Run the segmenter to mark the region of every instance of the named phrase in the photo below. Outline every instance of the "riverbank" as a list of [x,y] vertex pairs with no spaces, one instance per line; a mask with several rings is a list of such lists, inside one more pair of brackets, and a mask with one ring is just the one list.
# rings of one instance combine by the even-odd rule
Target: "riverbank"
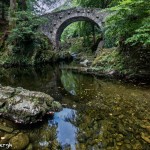
[[62,69],[67,70],[78,73],[87,74],[97,76],[101,78],[103,78],[121,80],[125,82],[129,82],[141,84],[150,84],[150,73],[149,64],[148,62],[147,66],[143,66],[143,64],[141,64],[138,66],[126,60],[126,58],[122,56],[119,52],[117,48],[112,48],[108,49],[98,49],[96,53],[98,54],[91,54],[86,55],[86,53],[79,53],[75,55],[74,60],[69,66],[63,66]]
[[73,67],[69,66],[71,67],[62,67],[62,69],[74,72],[74,73],[78,73],[90,75],[95,76],[102,78],[113,79],[117,80],[121,80],[125,82],[127,82],[138,83],[142,85],[145,84],[149,84],[150,82],[150,75],[148,74],[139,75],[137,74],[132,75],[130,74],[122,74],[116,71],[104,72],[103,72],[97,68],[91,67]]
[[[48,47],[43,47],[42,44],[40,45],[41,47],[37,49],[35,48],[30,49],[30,45],[27,54],[18,54],[14,53],[10,50],[9,49],[8,45],[5,45],[6,40],[2,45],[4,46],[0,47],[0,67],[8,68],[13,67],[22,67],[27,66],[25,67],[31,66],[35,66],[49,64],[54,64],[63,61],[68,62],[72,60],[72,57],[69,52],[63,51],[64,52],[54,51],[51,44],[48,44]],[[48,40],[47,38],[46,40]]]
[[4,56],[1,52],[0,55],[1,55],[0,58],[0,67],[8,68],[13,67],[25,67],[36,66],[49,64],[53,65],[52,64],[58,63],[63,61],[68,62],[72,61],[72,55],[71,57],[70,53],[66,52],[61,52],[59,53],[51,51],[48,51],[45,53],[40,54],[40,56],[36,58],[30,57],[28,59],[28,57],[13,55],[8,56],[7,54],[7,57],[4,53]]
[[[30,34],[26,33],[27,31],[22,27],[18,28],[14,29],[11,32],[8,26],[8,22],[0,20],[0,67],[4,67],[8,68],[11,67],[30,66],[34,66],[42,64],[51,64],[62,61],[68,61],[72,60],[72,57],[69,52],[65,51],[57,51],[53,49],[53,46],[49,39],[44,35],[38,31],[33,32]],[[25,31],[19,31],[23,28]],[[29,37],[30,38],[25,37],[28,35]],[[23,32],[23,36],[22,33],[22,32]]]

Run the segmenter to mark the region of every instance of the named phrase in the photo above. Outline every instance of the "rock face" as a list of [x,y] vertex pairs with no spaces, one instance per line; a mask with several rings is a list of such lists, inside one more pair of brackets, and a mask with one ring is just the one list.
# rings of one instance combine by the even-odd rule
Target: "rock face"
[[17,123],[22,123],[26,124],[31,123],[36,123],[37,121],[41,121],[42,117],[47,113],[50,111],[60,111],[62,108],[59,102],[53,101],[53,98],[45,93],[32,91],[26,90],[22,88],[2,87],[0,84],[0,115],[16,122]]

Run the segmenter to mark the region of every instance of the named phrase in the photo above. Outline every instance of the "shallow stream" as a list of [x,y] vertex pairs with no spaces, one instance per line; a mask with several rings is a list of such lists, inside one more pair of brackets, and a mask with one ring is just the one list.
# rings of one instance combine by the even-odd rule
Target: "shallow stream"
[[133,150],[150,150],[150,86],[145,86],[141,87],[136,85],[124,83],[117,81],[102,80],[94,76],[82,75],[59,69],[59,67],[45,66],[44,67],[32,68],[20,68],[0,69],[0,82],[3,86],[22,87],[31,90],[44,92],[52,96],[55,100],[60,102],[64,107],[62,111],[55,113],[53,117],[46,118],[43,123],[39,123],[38,125],[22,127],[0,117],[0,123],[5,125],[14,129],[13,133],[7,133],[0,130],[0,135],[1,139],[0,144],[4,142],[3,137],[7,135],[11,138],[11,134],[19,133],[22,132],[28,135],[29,139],[29,144],[27,149],[42,150],[55,150],[59,149],[70,150],[68,149],[77,150]]

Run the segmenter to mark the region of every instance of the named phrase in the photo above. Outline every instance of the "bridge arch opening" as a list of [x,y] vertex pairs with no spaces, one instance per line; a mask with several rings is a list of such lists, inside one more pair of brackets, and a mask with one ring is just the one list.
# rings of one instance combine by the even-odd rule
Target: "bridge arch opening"
[[[62,34],[65,30],[66,29],[74,23],[85,22],[89,25],[94,29],[91,29],[91,30],[93,33],[88,33],[92,35],[92,34],[96,34],[94,33],[95,31],[96,30],[98,34],[99,32],[99,36],[101,36],[101,24],[99,22],[92,19],[88,17],[82,16],[78,16],[76,17],[69,18],[64,21],[62,21],[62,22],[59,26],[56,32],[55,41],[57,49],[61,49],[61,42],[62,44],[61,39]],[[96,35],[93,35],[93,45],[96,43],[96,37],[94,37]],[[66,41],[68,40],[67,38]]]

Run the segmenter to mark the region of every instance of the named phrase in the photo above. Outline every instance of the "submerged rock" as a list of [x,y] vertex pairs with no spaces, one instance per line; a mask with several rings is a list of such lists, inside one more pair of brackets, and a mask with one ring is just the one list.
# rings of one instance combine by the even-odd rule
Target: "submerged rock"
[[6,134],[3,136],[1,136],[0,140],[0,144],[7,144],[12,137],[14,137],[15,134]]
[[37,121],[41,121],[43,116],[48,112],[51,111],[60,111],[62,108],[60,104],[60,103],[53,101],[53,98],[45,93],[32,91],[26,90],[22,88],[3,87],[0,84],[0,115],[16,122],[17,123],[22,123],[26,124],[31,123],[36,123]]
[[141,138],[145,141],[150,144],[150,136],[145,135],[147,134],[141,133]]
[[13,147],[10,149],[14,150],[12,149],[17,150],[21,150],[25,148],[26,148],[29,143],[29,139],[27,135],[23,133],[19,133],[19,134],[11,138],[10,141],[9,141],[12,146]]
[[0,125],[0,130],[10,133],[13,131],[13,128],[8,127],[1,124]]
[[33,150],[33,148],[32,144],[29,144],[27,148],[25,149],[28,150]]

